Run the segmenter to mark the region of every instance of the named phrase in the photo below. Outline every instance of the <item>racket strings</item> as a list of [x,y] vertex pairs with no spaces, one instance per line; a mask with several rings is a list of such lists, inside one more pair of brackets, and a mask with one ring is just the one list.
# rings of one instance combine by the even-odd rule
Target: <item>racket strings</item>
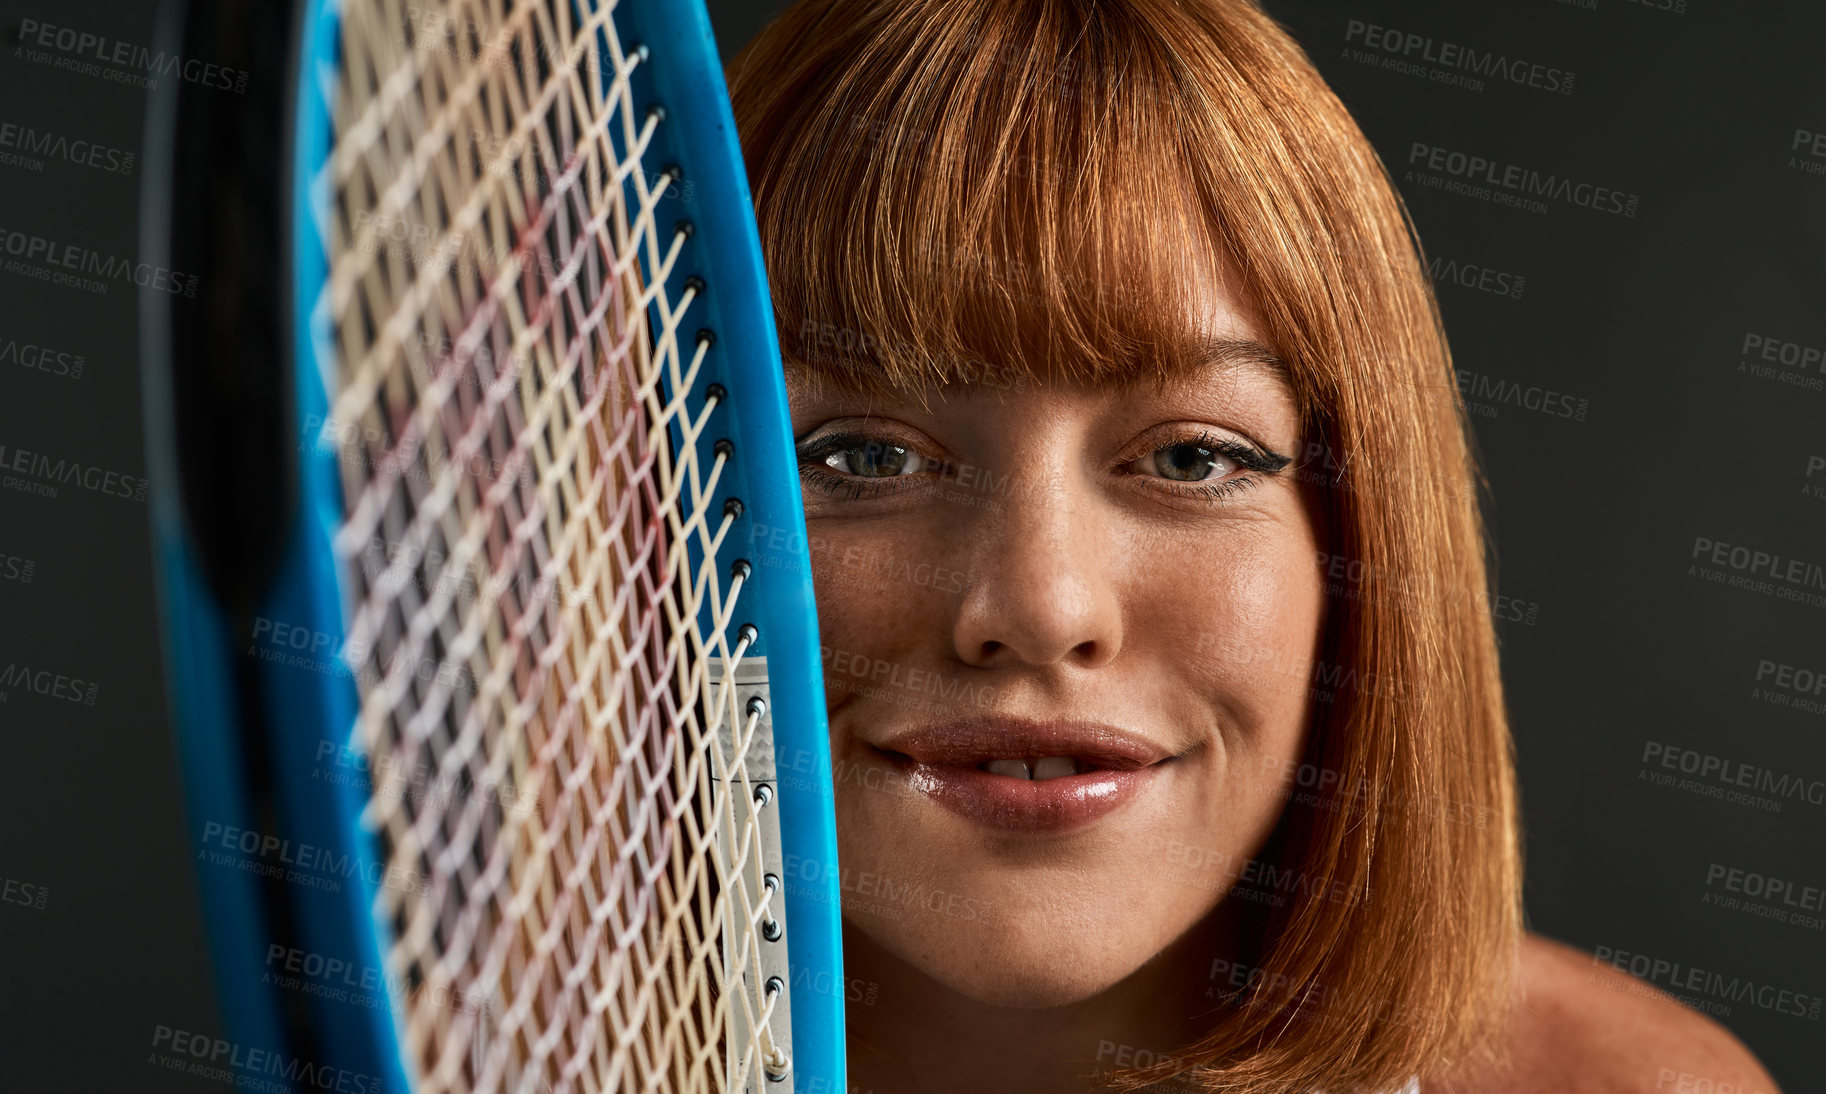
[[775,934],[778,879],[766,871],[747,760],[758,716],[736,710],[734,673],[755,638],[750,627],[732,631],[746,570],[726,576],[715,562],[740,511],[712,504],[731,451],[709,444],[721,395],[688,405],[712,342],[678,329],[701,285],[666,292],[689,232],[659,229],[659,201],[680,177],[643,166],[664,115],[636,109],[628,78],[648,56],[622,48],[607,8],[537,0],[344,4],[335,147],[317,180],[331,265],[323,302],[338,350],[331,419],[342,438],[346,513],[335,546],[351,584],[347,651],[360,680],[361,710],[353,735],[375,775],[363,822],[378,834],[385,859],[375,916],[390,928],[388,978],[405,986],[398,1024],[418,1090],[735,1091],[788,1064],[770,1029],[781,988],[761,981],[760,940]]

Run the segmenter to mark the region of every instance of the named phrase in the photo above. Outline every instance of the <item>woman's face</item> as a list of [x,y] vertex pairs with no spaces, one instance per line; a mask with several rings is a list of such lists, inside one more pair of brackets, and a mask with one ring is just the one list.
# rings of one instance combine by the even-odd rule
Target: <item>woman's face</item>
[[1231,294],[1209,279],[1199,328],[1211,344],[1209,364],[1168,381],[1117,388],[1035,383],[943,388],[923,405],[791,386],[830,713],[845,918],[876,945],[948,988],[991,1004],[1050,1007],[1085,999],[1124,980],[1210,913],[1273,829],[1285,803],[1282,775],[1298,762],[1308,715],[1308,686],[1323,619],[1315,524],[1287,460],[1302,444],[1293,396],[1279,369],[1249,354],[1259,329]]

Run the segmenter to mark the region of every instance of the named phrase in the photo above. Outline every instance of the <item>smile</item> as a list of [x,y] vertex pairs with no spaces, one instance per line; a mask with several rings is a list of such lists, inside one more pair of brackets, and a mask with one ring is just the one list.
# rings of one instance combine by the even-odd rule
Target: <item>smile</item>
[[1033,721],[1000,718],[938,724],[895,735],[875,749],[904,773],[908,787],[950,812],[983,827],[1011,833],[1057,834],[1084,827],[1136,800],[1173,756],[1169,751],[1141,736],[1096,723]]

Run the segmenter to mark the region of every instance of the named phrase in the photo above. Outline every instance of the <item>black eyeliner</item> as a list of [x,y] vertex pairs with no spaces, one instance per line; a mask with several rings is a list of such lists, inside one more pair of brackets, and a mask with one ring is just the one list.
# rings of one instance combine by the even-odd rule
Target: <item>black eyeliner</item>
[[[1218,438],[1206,433],[1187,443],[1216,452],[1251,470],[1271,474],[1279,472],[1292,462],[1290,457],[1283,456],[1268,449],[1238,441]],[[1167,445],[1162,448],[1172,448],[1178,445]]]

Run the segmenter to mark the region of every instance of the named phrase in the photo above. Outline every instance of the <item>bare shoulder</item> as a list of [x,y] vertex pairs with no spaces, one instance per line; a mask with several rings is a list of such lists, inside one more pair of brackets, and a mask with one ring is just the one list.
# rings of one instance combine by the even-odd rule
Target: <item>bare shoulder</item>
[[1506,1039],[1512,1066],[1498,1073],[1486,1068],[1426,1082],[1422,1094],[1752,1094],[1781,1094],[1774,1081],[1746,1047],[1721,1024],[1677,1002],[1645,982],[1564,944],[1531,934],[1523,941],[1517,986],[1517,1000]]

